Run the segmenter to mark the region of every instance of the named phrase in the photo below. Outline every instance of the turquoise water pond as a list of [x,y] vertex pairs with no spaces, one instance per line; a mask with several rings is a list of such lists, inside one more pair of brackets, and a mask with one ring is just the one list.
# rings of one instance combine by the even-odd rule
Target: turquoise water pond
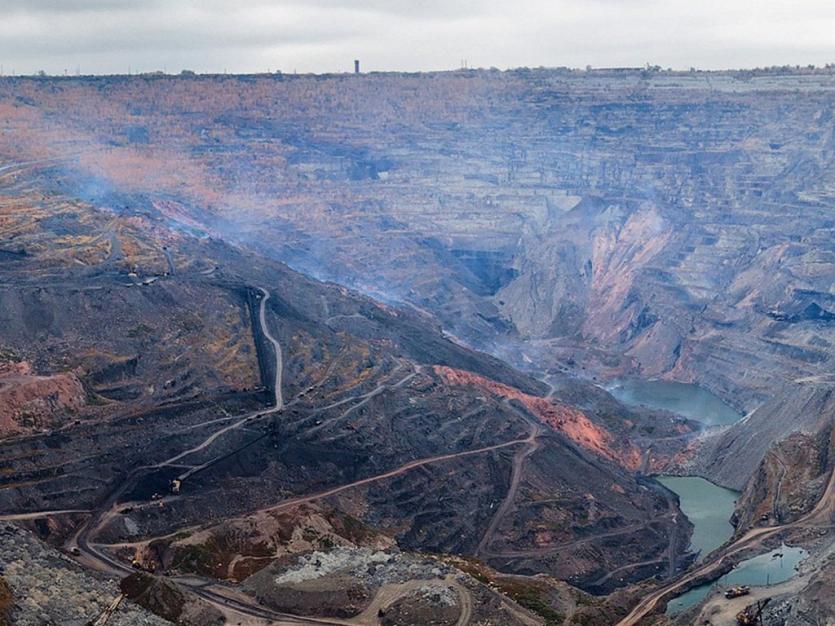
[[659,477],[658,481],[679,496],[681,509],[694,526],[694,530],[691,540],[691,549],[699,553],[702,558],[721,545],[732,536],[734,529],[729,520],[734,510],[735,501],[739,494],[734,491],[720,487],[704,479],[696,477]]
[[742,415],[711,392],[695,384],[658,380],[627,379],[613,382],[605,388],[616,398],[626,404],[636,406],[645,406],[650,408],[670,411],[712,426],[732,424],[741,419]]
[[772,585],[786,581],[794,576],[801,561],[808,555],[804,548],[784,546],[742,562],[736,568],[713,583],[707,583],[694,588],[669,602],[667,606],[667,615],[674,615],[694,605],[703,599],[716,586],[728,587],[739,585],[762,586]]

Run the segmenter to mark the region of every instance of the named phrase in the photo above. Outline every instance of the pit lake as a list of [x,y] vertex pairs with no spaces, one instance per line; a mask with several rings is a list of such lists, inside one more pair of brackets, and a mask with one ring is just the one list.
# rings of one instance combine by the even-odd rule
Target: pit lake
[[735,501],[739,494],[734,491],[720,487],[704,479],[696,477],[673,477],[669,476],[656,479],[663,485],[677,494],[680,501],[680,508],[694,526],[694,530],[691,540],[691,549],[699,554],[701,559],[721,545],[732,536],[734,529],[729,520],[734,510]]
[[608,392],[625,404],[670,411],[691,419],[697,420],[711,426],[732,424],[741,419],[742,415],[711,392],[695,384],[658,380],[625,379],[613,381],[605,387]]
[[783,545],[782,547],[744,561],[735,568],[713,583],[707,583],[694,588],[669,602],[667,606],[667,615],[673,615],[677,614],[701,601],[711,590],[715,586],[727,587],[741,585],[759,586],[772,585],[786,581],[794,576],[800,563],[807,555],[806,551],[798,547],[790,547]]
[[[711,426],[728,425],[740,420],[743,416],[713,393],[695,384],[658,380],[625,379],[611,382],[605,389],[624,404],[669,411]],[[681,509],[694,526],[690,547],[702,558],[723,544],[732,536],[734,529],[730,522],[738,492],[717,486],[701,477],[656,477],[659,482],[678,495]],[[698,586],[670,601],[667,610],[668,615],[674,615],[701,601],[715,585],[761,585],[782,582],[794,575],[796,566],[807,554],[802,549],[785,547],[744,561],[733,570],[715,582]]]

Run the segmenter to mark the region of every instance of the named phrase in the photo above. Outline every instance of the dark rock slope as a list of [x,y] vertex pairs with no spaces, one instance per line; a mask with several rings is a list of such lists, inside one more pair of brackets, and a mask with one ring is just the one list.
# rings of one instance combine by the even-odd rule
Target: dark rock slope
[[[252,515],[280,513],[291,505],[322,502],[388,534],[408,550],[475,555],[517,572],[549,572],[589,587],[600,580],[615,585],[677,570],[689,533],[668,493],[649,488],[638,475],[645,445],[693,432],[693,426],[669,416],[648,417],[565,377],[549,399],[547,385],[493,357],[446,338],[433,317],[411,307],[393,307],[331,283],[315,281],[247,247],[193,234],[159,210],[123,197],[89,201],[56,189],[61,173],[49,165],[25,165],[0,179],[4,216],[20,230],[11,240],[28,252],[4,263],[0,314],[11,321],[0,329],[9,369],[28,362],[37,376],[71,375],[84,388],[80,405],[58,407],[38,422],[21,421],[16,436],[0,440],[0,505],[4,514],[48,512],[26,523],[58,545],[80,528],[90,530],[89,541],[125,545]],[[276,360],[260,316],[263,288],[271,295],[264,305],[265,329],[281,343],[283,410],[272,413]],[[653,565],[629,570],[616,580],[604,579],[610,565],[649,561]],[[128,565],[134,554],[104,547]]]
[[[414,75],[189,77],[154,76],[41,80],[22,78],[0,80],[0,98],[6,118],[2,162],[52,159],[50,190],[59,189],[138,219],[161,216],[184,230],[240,242],[319,277],[336,280],[387,301],[404,301],[437,318],[450,334],[541,374],[567,370],[592,377],[631,374],[699,382],[745,412],[774,397],[796,393],[791,382],[830,385],[835,306],[833,298],[833,73],[829,68],[746,72],[569,71],[565,70],[468,71]],[[209,384],[200,365],[222,361],[224,383],[233,388],[253,383],[241,377],[243,352],[207,354],[183,335],[194,357],[192,380],[144,388],[112,381],[99,383],[103,397],[186,395]],[[112,229],[76,248],[76,263],[89,265],[99,254],[112,265],[143,250],[128,241],[113,248]],[[13,265],[39,251],[40,242],[17,223],[0,262]],[[40,223],[65,239],[84,232],[84,217],[69,210],[41,215]],[[142,271],[165,272],[184,260],[158,250],[140,263]],[[764,448],[741,448],[739,477],[754,470]],[[32,294],[26,294],[34,331],[48,323]],[[792,416],[784,430],[804,429],[807,416]],[[130,361],[136,351],[123,343],[113,354]],[[169,339],[149,323],[148,342]],[[143,335],[138,322],[125,330]],[[117,242],[131,229],[122,224]]]

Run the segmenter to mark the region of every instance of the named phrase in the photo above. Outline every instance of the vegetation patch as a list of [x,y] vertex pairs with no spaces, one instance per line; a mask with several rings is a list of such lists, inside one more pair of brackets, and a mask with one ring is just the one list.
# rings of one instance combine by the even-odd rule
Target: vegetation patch
[[127,336],[131,338],[139,338],[151,334],[154,330],[153,328],[143,323],[141,323],[136,326],[132,328],[127,331]]
[[208,545],[204,544],[188,544],[175,546],[175,553],[172,563],[172,567],[184,573],[192,573],[207,576],[214,576],[218,557]]
[[374,538],[379,533],[371,527],[361,521],[350,515],[342,513],[336,518],[332,516],[329,520],[340,535],[344,537],[355,544],[360,545]]
[[566,617],[551,607],[547,600],[542,597],[542,591],[532,584],[528,584],[516,581],[510,581],[499,579],[493,582],[501,592],[509,597],[522,606],[542,617],[548,626],[560,626]]
[[485,585],[489,585],[492,581],[487,572],[486,566],[476,559],[466,556],[456,556],[449,558],[444,558],[443,560],[453,566]]

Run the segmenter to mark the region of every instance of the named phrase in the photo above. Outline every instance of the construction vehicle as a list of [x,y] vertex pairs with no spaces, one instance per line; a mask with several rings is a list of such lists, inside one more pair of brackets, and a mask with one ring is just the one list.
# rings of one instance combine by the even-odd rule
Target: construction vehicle
[[748,595],[750,594],[750,586],[736,586],[728,589],[725,593],[725,599],[732,599]]
[[134,569],[151,573],[154,573],[155,569],[155,564],[152,562],[146,565],[140,560],[135,557],[131,561],[131,565]]
[[756,605],[750,605],[736,615],[737,626],[763,626],[762,613],[769,602],[771,598],[766,598],[761,601],[757,601]]

